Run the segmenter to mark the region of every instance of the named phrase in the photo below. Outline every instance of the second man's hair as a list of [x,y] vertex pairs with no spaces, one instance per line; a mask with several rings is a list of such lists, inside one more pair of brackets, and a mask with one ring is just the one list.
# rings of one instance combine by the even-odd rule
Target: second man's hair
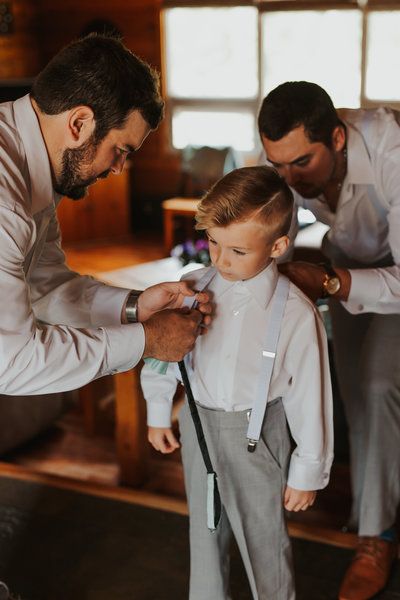
[[258,119],[259,133],[272,141],[279,140],[295,128],[303,126],[308,139],[312,142],[321,142],[330,148],[332,144],[332,135],[334,128],[340,124],[338,115],[330,97],[324,89],[317,84],[304,81],[297,81],[283,83],[270,92],[263,100]]

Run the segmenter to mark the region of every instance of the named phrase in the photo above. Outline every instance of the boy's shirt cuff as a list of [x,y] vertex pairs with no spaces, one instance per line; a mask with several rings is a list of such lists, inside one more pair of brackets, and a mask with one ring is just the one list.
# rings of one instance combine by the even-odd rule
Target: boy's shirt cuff
[[288,486],[294,489],[306,491],[312,491],[325,488],[329,482],[330,471],[333,460],[333,455],[322,462],[318,461],[306,461],[293,453],[291,458],[287,483]]
[[168,403],[147,402],[147,425],[150,427],[171,428],[171,405]]

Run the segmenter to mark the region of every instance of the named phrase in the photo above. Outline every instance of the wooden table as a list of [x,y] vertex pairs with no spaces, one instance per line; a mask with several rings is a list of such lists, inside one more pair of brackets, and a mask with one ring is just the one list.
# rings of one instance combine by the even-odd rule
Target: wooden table
[[176,216],[183,216],[193,219],[196,213],[198,204],[201,200],[192,198],[175,197],[162,202],[163,214],[164,242],[164,247],[166,255],[170,254],[171,250],[174,246],[174,221]]

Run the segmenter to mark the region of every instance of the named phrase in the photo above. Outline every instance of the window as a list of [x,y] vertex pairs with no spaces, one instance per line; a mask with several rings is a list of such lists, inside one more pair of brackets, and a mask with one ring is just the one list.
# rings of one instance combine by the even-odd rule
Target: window
[[400,70],[399,36],[400,20],[400,10],[396,11],[376,11],[372,12],[368,15],[367,30],[367,56],[366,87],[365,92],[366,98],[370,100],[399,102],[400,96],[399,76]]
[[280,11],[275,2],[260,0],[257,6],[200,6],[167,8],[163,11],[164,23],[166,88],[171,119],[171,139],[174,147],[181,148],[190,145],[231,146],[239,151],[254,153],[259,146],[256,119],[260,102],[269,91],[284,81],[302,79],[318,83],[327,90],[337,107],[372,106],[378,104],[400,104],[400,87],[397,82],[400,69],[400,57],[397,40],[400,27],[400,0],[398,10],[373,9],[374,0],[357,3],[352,1],[338,3],[339,8],[333,9],[330,1],[302,3],[308,8],[297,9],[295,0],[279,1]]
[[[358,107],[360,102],[361,67],[362,13],[357,10],[304,10],[300,11],[284,11],[262,14],[262,62],[263,96],[280,84],[286,81],[306,80],[318,83],[330,94],[335,106]],[[340,43],[338,43],[338,32],[340,32]]]
[[241,151],[252,151],[255,145],[255,118],[259,96],[257,17],[257,9],[243,6],[223,8],[173,8],[165,11],[166,67],[167,91],[172,113],[172,142],[175,147],[180,148],[189,145],[231,146]]

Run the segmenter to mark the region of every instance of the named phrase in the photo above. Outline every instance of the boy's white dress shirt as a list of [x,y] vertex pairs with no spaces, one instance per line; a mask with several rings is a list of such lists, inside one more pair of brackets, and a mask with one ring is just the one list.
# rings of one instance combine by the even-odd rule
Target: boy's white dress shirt
[[37,118],[28,95],[16,101],[0,105],[0,289],[1,299],[0,322],[0,394],[15,395],[50,393],[77,388],[100,376],[130,368],[140,360],[144,349],[144,332],[141,324],[121,325],[121,311],[129,290],[107,286],[89,277],[83,277],[68,269],[61,246],[56,206],[60,199],[53,191],[49,160]]
[[[296,444],[289,468],[288,485],[296,489],[305,490],[321,489],[327,485],[333,454],[332,395],[325,330],[317,310],[298,288],[291,283],[282,325],[268,400],[281,397],[291,433]],[[271,306],[270,302],[276,285],[278,272],[274,260],[267,268],[250,280],[233,282],[225,280],[217,273],[207,288],[215,304],[215,315],[208,332],[197,340],[192,356],[194,371],[191,383],[195,399],[203,406],[228,411],[242,411],[251,408],[256,394],[256,387]],[[146,364],[142,370],[141,379],[148,410],[148,426],[170,428],[172,399],[177,386],[176,367],[170,364],[166,375],[159,375]],[[204,268],[188,274],[185,278],[196,283],[204,273]]]

